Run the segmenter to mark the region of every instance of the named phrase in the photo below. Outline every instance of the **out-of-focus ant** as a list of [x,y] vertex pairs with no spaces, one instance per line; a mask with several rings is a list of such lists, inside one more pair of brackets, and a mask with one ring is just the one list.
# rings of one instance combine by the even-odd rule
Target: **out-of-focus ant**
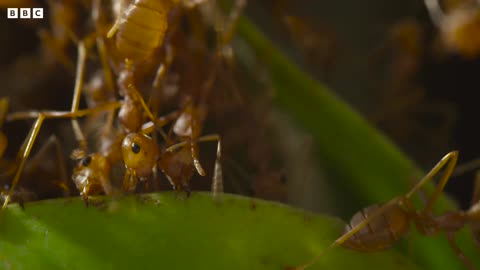
[[[459,210],[445,213],[435,216],[432,211],[433,206],[441,194],[453,171],[458,158],[458,151],[453,151],[444,156],[431,170],[428,174],[415,185],[408,193],[394,198],[382,205],[372,205],[356,213],[346,227],[345,233],[309,262],[301,266],[288,269],[303,270],[312,265],[335,247],[340,246],[363,252],[372,252],[384,250],[392,246],[408,232],[412,222],[421,234],[428,236],[441,232],[445,232],[449,243],[452,249],[468,269],[475,269],[472,263],[462,252],[455,242],[455,233],[468,224],[477,225],[480,220],[480,181],[477,181],[472,206],[466,211]],[[425,184],[433,179],[435,175],[441,171],[444,166],[446,167],[433,194],[429,198],[424,208],[419,210],[415,209],[412,202],[412,196],[419,191]]]

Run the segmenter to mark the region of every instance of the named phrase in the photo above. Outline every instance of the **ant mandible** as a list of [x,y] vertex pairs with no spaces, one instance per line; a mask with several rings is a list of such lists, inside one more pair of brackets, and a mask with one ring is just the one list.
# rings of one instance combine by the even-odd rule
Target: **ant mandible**
[[[288,269],[295,270],[304,270],[315,263],[328,252],[339,245],[354,250],[364,252],[371,252],[380,251],[389,248],[408,232],[411,223],[413,223],[421,234],[428,236],[441,232],[445,232],[450,246],[466,267],[471,270],[475,269],[472,263],[462,252],[455,242],[454,234],[468,224],[476,224],[480,219],[480,203],[478,194],[474,195],[475,203],[466,211],[461,210],[450,212],[437,216],[433,216],[432,207],[439,197],[454,170],[458,157],[458,151],[452,151],[443,157],[424,178],[419,181],[408,193],[394,198],[382,205],[372,205],[356,213],[346,227],[345,233],[309,262],[301,266]],[[425,209],[417,210],[413,208],[412,196],[417,192],[438,173],[446,164],[446,169],[442,175],[435,191],[426,203]],[[476,189],[480,189],[480,181],[477,181]]]

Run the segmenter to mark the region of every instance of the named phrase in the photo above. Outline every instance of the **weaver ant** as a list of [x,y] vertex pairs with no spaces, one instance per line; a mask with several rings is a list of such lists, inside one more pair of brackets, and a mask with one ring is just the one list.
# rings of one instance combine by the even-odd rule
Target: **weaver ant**
[[[155,171],[157,167],[161,169],[175,189],[182,189],[189,193],[188,181],[193,174],[195,168],[200,175],[204,176],[205,172],[200,164],[198,156],[198,142],[211,141],[217,141],[217,155],[215,163],[212,187],[214,196],[218,193],[223,191],[222,173],[220,164],[221,154],[221,143],[220,136],[213,134],[200,137],[201,131],[200,127],[201,123],[201,112],[193,104],[189,102],[182,111],[172,113],[164,117],[157,119],[156,123],[146,123],[140,133],[131,133],[126,136],[122,143],[122,149],[123,159],[127,170],[125,176],[122,189],[125,191],[134,191],[138,178],[143,179],[150,176]],[[163,126],[177,116],[180,114],[173,127],[173,132],[183,141],[169,147],[161,153],[157,144],[154,139],[145,134],[151,133],[153,125]]]
[[[342,246],[354,250],[364,252],[372,252],[384,250],[392,246],[407,233],[412,222],[421,234],[428,236],[441,232],[445,232],[450,246],[466,267],[471,270],[475,269],[472,263],[462,252],[455,242],[454,234],[468,224],[476,225],[480,219],[480,180],[476,184],[473,205],[466,211],[459,210],[444,213],[436,217],[432,211],[432,207],[439,197],[454,170],[458,157],[458,151],[452,151],[446,155],[407,193],[394,198],[382,205],[372,205],[356,213],[346,227],[345,233],[309,262],[299,267],[289,268],[296,270],[303,270],[312,265],[335,247]],[[412,196],[417,192],[438,173],[445,165],[446,167],[433,194],[431,195],[423,209],[417,210],[413,207]],[[475,232],[475,226],[472,230]]]
[[447,13],[444,12],[438,0],[424,0],[428,11],[433,22],[440,30],[442,39],[447,49],[458,52],[463,56],[469,58],[474,58],[480,55],[480,40],[477,35],[480,31],[480,16],[478,12],[479,6],[478,1],[465,1]]

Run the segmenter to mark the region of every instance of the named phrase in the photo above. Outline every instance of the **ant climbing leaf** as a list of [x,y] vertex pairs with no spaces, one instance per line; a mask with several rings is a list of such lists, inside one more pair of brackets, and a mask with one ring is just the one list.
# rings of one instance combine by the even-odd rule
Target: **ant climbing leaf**
[[[405,191],[409,190],[412,178],[418,180],[423,174],[417,166],[386,137],[367,123],[367,121],[331,92],[327,87],[316,81],[296,67],[248,20],[241,18],[237,28],[239,35],[251,48],[257,57],[267,69],[277,105],[290,114],[300,127],[308,131],[314,140],[314,147],[319,158],[319,166],[325,167],[330,174],[341,180],[334,182],[340,189],[356,192],[343,196],[353,198],[358,203],[350,208],[359,209],[358,201],[365,205],[385,202]],[[445,238],[425,239],[412,232],[409,236],[408,247],[403,247],[404,252],[416,258],[419,263],[427,269],[464,269]],[[464,230],[457,237],[458,243],[463,252],[474,259],[474,263],[478,264],[477,253],[470,234]],[[446,211],[457,207],[447,196],[441,195],[436,204],[435,211]],[[433,185],[427,185],[427,190],[432,191]]]

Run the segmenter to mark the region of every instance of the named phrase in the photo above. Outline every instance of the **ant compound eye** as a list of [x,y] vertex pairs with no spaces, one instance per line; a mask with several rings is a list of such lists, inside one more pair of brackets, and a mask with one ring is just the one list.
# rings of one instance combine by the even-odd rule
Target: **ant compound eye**
[[88,157],[83,158],[81,162],[82,166],[85,166],[86,167],[90,165],[92,159],[91,156],[86,156]]
[[134,143],[132,143],[131,148],[132,152],[136,154],[140,152],[140,146],[138,144]]

